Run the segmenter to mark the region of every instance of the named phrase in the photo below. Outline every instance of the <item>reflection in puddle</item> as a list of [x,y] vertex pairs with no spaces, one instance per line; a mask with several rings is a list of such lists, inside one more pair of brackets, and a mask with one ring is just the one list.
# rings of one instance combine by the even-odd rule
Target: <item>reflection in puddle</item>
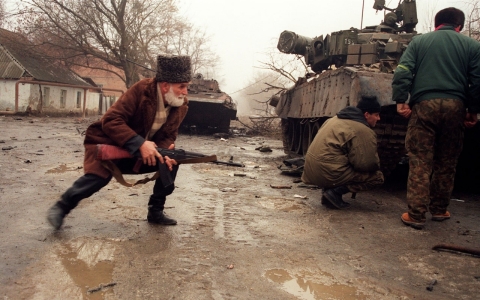
[[[65,244],[57,253],[67,274],[76,286],[82,291],[82,295],[84,299],[104,299],[108,294],[113,295],[113,291],[111,287],[105,288],[98,288],[104,286],[113,286],[112,280],[114,265],[113,260],[115,247],[109,242],[91,239],[89,240],[79,239]],[[88,291],[96,291],[92,293]]]
[[63,173],[69,171],[74,171],[79,169],[79,167],[77,166],[66,167],[68,166],[64,164],[61,165],[55,168],[47,170],[46,174],[57,173]]
[[299,274],[291,275],[288,271],[281,269],[272,269],[266,271],[264,276],[270,281],[281,285],[281,288],[285,291],[301,299],[309,300],[330,299],[366,299],[365,295],[357,291],[355,287],[337,283],[332,275],[324,272],[320,272],[313,274],[306,272]]

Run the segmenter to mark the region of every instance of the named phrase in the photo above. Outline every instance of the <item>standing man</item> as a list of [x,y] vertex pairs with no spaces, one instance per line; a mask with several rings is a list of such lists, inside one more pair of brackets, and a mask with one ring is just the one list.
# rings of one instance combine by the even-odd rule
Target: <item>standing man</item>
[[383,184],[384,178],[380,168],[380,163],[377,151],[377,139],[376,134],[372,129],[380,119],[379,113],[382,108],[375,97],[362,97],[356,107],[350,106],[343,109],[335,116],[329,119],[322,125],[308,149],[305,159],[304,170],[302,176],[302,181],[307,184],[313,184],[323,188],[322,204],[328,207],[340,209],[347,208],[350,204],[342,200],[342,195],[351,192],[355,193],[361,191],[369,190]]
[[[455,8],[451,7],[439,11],[435,17],[435,31],[415,37],[408,46],[400,61],[393,78],[393,99],[397,104],[397,112],[406,118],[410,117],[405,143],[409,158],[409,173],[407,191],[408,212],[401,215],[402,223],[417,229],[422,229],[426,221],[426,212],[430,211],[433,221],[442,221],[450,218],[450,214],[447,210],[453,188],[457,161],[463,146],[464,127],[473,127],[477,121],[477,114],[480,110],[480,43],[459,33],[464,26],[465,16],[463,12]],[[410,101],[406,103],[410,93]]]
[[[100,120],[90,125],[86,132],[85,140],[84,175],[77,180],[73,184],[48,211],[47,219],[55,229],[60,229],[64,218],[83,199],[87,198],[108,184],[113,175],[96,158],[97,144],[104,144],[115,145],[123,148],[136,157],[141,157],[143,164],[140,168],[139,173],[153,172],[158,171],[157,160],[166,164],[174,181],[178,168],[176,161],[166,156],[162,157],[156,149],[157,147],[173,149],[178,133],[178,129],[188,110],[186,95],[188,86],[191,79],[191,67],[190,56],[164,56],[160,55],[157,59],[157,70],[156,77],[141,80],[128,89],[103,116]],[[163,213],[166,197],[174,191],[174,184],[164,187],[160,179],[156,179],[148,204],[148,222],[164,225],[174,225],[178,223],[173,219],[169,218]],[[137,161],[136,158],[118,160],[114,163],[124,172],[130,172]]]

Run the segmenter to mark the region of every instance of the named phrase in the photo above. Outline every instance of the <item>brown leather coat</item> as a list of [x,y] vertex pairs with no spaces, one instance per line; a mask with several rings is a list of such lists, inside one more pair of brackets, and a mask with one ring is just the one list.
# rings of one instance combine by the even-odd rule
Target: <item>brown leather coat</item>
[[[138,82],[128,89],[110,108],[103,116],[100,120],[90,125],[87,130],[84,142],[85,149],[84,166],[84,174],[96,174],[106,179],[111,173],[101,165],[100,161],[96,160],[96,144],[108,144],[122,147],[129,140],[138,135],[145,139],[153,124],[157,108],[157,93],[156,82],[152,77]],[[158,147],[167,148],[176,141],[178,133],[178,129],[188,110],[188,102],[186,99],[185,102],[181,107],[172,107],[165,124],[156,132],[152,139]]]

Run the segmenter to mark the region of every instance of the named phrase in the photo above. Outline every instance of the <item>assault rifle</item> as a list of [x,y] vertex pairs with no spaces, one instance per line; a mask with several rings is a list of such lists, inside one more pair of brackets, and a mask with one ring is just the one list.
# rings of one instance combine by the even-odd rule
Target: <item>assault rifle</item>
[[[159,176],[165,188],[174,183],[165,163],[161,163],[158,160],[158,171],[152,178],[148,178],[138,181],[134,184],[130,184],[126,182],[117,166],[110,161],[112,160],[130,158],[135,158],[128,151],[117,146],[104,144],[99,144],[97,147],[97,160],[102,161],[102,165],[110,171],[117,181],[126,186],[131,186],[157,179]],[[163,157],[167,156],[172,159],[176,160],[178,164],[187,164],[208,162],[225,165],[240,167],[244,167],[244,165],[240,163],[236,163],[231,160],[227,162],[217,160],[216,154],[208,156],[204,154],[191,152],[180,149],[173,149],[157,148],[157,150]],[[143,162],[139,156],[139,159],[133,170],[137,174]]]

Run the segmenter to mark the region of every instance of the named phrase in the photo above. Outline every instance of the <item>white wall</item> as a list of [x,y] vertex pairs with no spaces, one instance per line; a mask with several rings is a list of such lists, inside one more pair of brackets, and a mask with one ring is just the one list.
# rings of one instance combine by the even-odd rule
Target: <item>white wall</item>
[[[15,109],[15,82],[17,81],[11,80],[0,80],[0,111],[12,111],[12,113]],[[28,98],[29,91],[25,89],[20,89],[19,92],[19,98]]]
[[[18,112],[25,112],[29,106],[32,111],[39,111],[40,99],[40,87],[43,94],[45,87],[49,87],[49,97],[47,105],[43,105],[41,109],[43,113],[58,114],[72,113],[83,114],[84,93],[87,92],[86,101],[86,115],[95,115],[99,113],[99,104],[100,94],[97,92],[93,92],[79,88],[53,86],[23,83],[19,84],[19,91]],[[0,111],[14,111],[15,107],[15,80],[0,80]],[[66,90],[66,96],[65,107],[61,107],[61,96],[62,90]],[[102,114],[110,105],[109,101],[103,100]],[[80,92],[80,107],[77,106],[77,93]]]
[[[87,92],[86,105],[86,115],[90,115],[90,116],[99,114],[99,100],[100,94],[98,93]],[[83,102],[83,97],[82,100]]]

